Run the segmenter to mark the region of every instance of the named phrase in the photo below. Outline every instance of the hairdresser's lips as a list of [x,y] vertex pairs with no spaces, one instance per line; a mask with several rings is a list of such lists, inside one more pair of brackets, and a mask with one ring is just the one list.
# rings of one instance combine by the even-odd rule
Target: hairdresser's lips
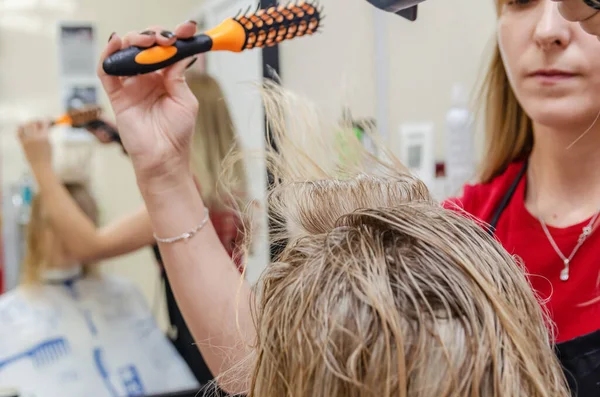
[[580,74],[568,71],[557,69],[540,69],[528,74],[528,77],[534,79],[538,82],[543,85],[554,85],[573,80],[580,76]]

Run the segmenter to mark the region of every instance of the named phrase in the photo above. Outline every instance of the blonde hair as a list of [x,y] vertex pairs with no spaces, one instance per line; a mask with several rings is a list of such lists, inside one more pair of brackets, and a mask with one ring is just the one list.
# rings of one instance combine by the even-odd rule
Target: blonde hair
[[[367,153],[349,127],[323,123],[321,115],[303,100],[268,83],[265,105],[278,152],[268,152],[269,167],[276,178],[268,199],[276,220],[282,220],[275,234],[288,240],[286,247],[261,276],[252,306],[257,335],[248,397],[379,397],[510,396],[552,397],[568,395],[562,371],[552,350],[545,316],[520,266],[480,225],[433,202],[424,183],[408,174],[395,158],[385,151],[385,162]],[[340,146],[339,133],[345,137]]]
[[[226,99],[217,81],[207,74],[192,74],[187,79],[188,85],[197,98],[199,105],[195,131],[192,142],[192,170],[202,186],[202,196],[207,206],[212,209],[224,209],[229,206],[224,195],[219,193],[221,188],[219,180],[224,172],[223,161],[231,151],[239,151],[240,147]],[[226,189],[236,197],[246,194],[246,179],[245,170],[242,162],[236,162],[228,172]]]
[[[486,76],[481,85],[480,98],[480,112],[485,116],[485,147],[480,166],[479,178],[481,182],[486,183],[502,173],[511,162],[525,158],[530,153],[533,146],[533,132],[532,121],[520,104],[510,84],[501,54],[498,41],[495,39],[493,52]],[[502,0],[496,0],[497,15],[501,14]]]
[[[40,282],[40,272],[49,267],[53,248],[60,244],[60,240],[52,233],[52,226],[44,215],[43,210],[43,201],[40,195],[33,197],[29,222],[27,228],[27,249],[23,263],[22,276],[22,280],[24,284],[34,284]],[[78,205],[89,218],[97,225],[98,221],[98,213],[96,203],[86,187],[80,184],[65,184],[65,187]],[[92,273],[92,264],[83,264],[84,275],[88,275]]]

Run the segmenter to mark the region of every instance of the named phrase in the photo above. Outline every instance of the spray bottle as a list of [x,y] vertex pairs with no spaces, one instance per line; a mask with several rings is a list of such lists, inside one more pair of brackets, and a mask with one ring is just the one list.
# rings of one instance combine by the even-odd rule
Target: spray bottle
[[447,143],[445,167],[446,171],[448,194],[453,195],[460,194],[461,187],[473,177],[475,173],[475,162],[473,124],[473,116],[468,106],[468,94],[464,87],[460,84],[455,84],[452,89],[451,106],[446,116],[446,139]]

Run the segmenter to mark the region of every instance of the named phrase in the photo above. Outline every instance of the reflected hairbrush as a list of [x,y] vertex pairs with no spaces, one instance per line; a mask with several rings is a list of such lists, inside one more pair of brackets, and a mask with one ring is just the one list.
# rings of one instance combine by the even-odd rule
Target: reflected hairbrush
[[114,53],[103,61],[103,69],[108,75],[119,76],[131,76],[153,72],[171,65],[181,60],[194,55],[211,51],[224,51],[239,52],[252,49],[273,46],[283,41],[306,35],[311,35],[319,29],[322,17],[322,8],[310,2],[304,1],[299,1],[285,6],[281,5],[264,9],[259,9],[255,12],[250,14],[246,13],[227,19],[215,28],[204,33],[199,34],[189,39],[179,39],[171,46],[161,46],[157,45],[147,48],[133,46]]
[[94,105],[87,105],[83,107],[71,109],[66,113],[51,122],[50,126],[59,125],[68,125],[74,128],[85,128],[87,123],[100,118],[101,110],[100,106]]
[[96,105],[88,105],[81,108],[72,109],[63,115],[51,122],[49,126],[60,125],[68,125],[74,128],[82,128],[94,130],[101,129],[107,133],[112,141],[119,143],[121,143],[120,137],[116,129],[100,119],[102,109]]

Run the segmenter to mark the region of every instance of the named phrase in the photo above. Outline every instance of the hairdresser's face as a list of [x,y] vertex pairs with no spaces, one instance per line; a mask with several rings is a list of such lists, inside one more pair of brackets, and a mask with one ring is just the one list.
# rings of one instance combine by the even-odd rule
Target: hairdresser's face
[[562,18],[557,8],[557,4],[550,0],[505,0],[502,6],[498,31],[500,49],[510,82],[519,101],[534,123],[556,128],[580,127],[578,124],[591,123],[600,109],[600,43],[597,38],[584,32],[577,23],[571,23]]

